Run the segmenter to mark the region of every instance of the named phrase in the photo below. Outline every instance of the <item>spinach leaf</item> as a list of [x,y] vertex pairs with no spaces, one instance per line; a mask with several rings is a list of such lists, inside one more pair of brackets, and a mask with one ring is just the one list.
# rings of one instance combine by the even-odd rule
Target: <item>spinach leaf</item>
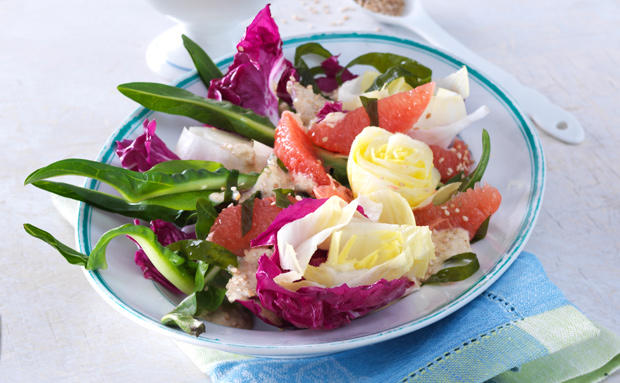
[[299,83],[305,86],[312,85],[315,94],[320,92],[314,78],[316,74],[323,73],[323,68],[319,66],[310,68],[303,58],[304,55],[313,54],[326,59],[332,56],[332,53],[316,42],[310,42],[298,46],[295,51],[294,62],[294,66],[296,69],[299,76]]
[[231,170],[226,180],[226,185],[224,189],[224,195],[223,202],[219,205],[221,209],[227,206],[231,203],[235,202],[233,198],[233,186],[237,185],[239,174],[239,170]]
[[49,233],[35,226],[26,223],[23,226],[26,232],[32,236],[41,240],[47,243],[53,247],[71,264],[86,266],[88,261],[88,256],[77,251],[69,247],[58,240]]
[[195,217],[196,217],[195,231],[197,239],[205,239],[209,233],[210,230],[217,217],[218,213],[217,212],[211,203],[207,200],[201,198],[197,200]]
[[256,198],[261,198],[261,191],[257,191],[254,193],[241,204],[241,228],[242,236],[244,236],[250,231],[252,227],[253,213],[254,203]]
[[476,183],[480,181],[487,167],[490,156],[490,138],[488,133],[486,129],[483,129],[482,136],[482,146],[483,150],[479,161],[476,167],[473,172],[463,179],[460,187],[459,188],[459,192],[462,192],[474,187]]
[[346,67],[348,68],[357,65],[364,65],[371,66],[382,73],[366,91],[370,91],[379,89],[384,85],[399,77],[404,77],[406,82],[413,87],[416,87],[431,81],[432,71],[425,66],[407,57],[389,53],[383,53],[375,52],[361,55],[349,62]]
[[[197,266],[195,274],[194,283],[194,291],[202,291],[206,284],[205,277],[209,268],[210,270],[210,265],[205,262],[201,261],[197,261]],[[220,268],[216,266],[213,266],[218,268],[219,272]]]
[[453,282],[460,281],[466,279],[475,273],[480,267],[476,254],[471,252],[458,254],[447,259],[444,263],[445,267],[440,270],[428,278],[423,284],[427,284]]
[[143,82],[120,84],[117,88],[121,93],[149,109],[176,115],[186,116],[221,129],[239,134],[244,137],[258,141],[269,146],[273,146],[275,127],[267,117],[261,116],[249,110],[226,101],[218,101],[205,98],[194,94],[184,89],[162,84]]
[[474,243],[479,241],[485,238],[487,234],[489,224],[490,220],[490,215],[481,225],[476,232],[470,243]]
[[275,201],[277,206],[281,208],[286,208],[294,203],[289,200],[288,196],[294,196],[294,191],[291,189],[285,189],[279,188],[272,191],[274,191],[276,200]]
[[363,96],[359,96],[360,100],[370,120],[370,126],[374,126],[379,127],[378,103],[378,99],[374,98],[370,98]]
[[[155,168],[145,172],[137,172],[94,161],[79,159],[65,159],[51,164],[35,171],[23,182],[26,184],[52,177],[66,175],[77,175],[95,179],[107,183],[119,192],[124,199],[129,202],[137,202],[178,193],[202,191],[219,191],[226,183],[231,172],[224,168],[219,168],[214,171],[207,170],[213,167],[211,162],[201,169],[195,168],[195,161],[189,164],[190,168],[177,173],[161,172]],[[250,188],[259,176],[255,174],[240,175],[240,183],[246,187]],[[174,199],[178,197],[164,198],[160,199],[158,204],[173,208]],[[187,209],[187,200],[185,202],[179,209]],[[197,193],[197,197],[205,197],[202,193]],[[174,166],[179,166],[181,162],[177,161]],[[190,205],[195,206],[195,198]]]
[[225,298],[226,289],[210,287],[206,290],[195,292],[187,297],[174,309],[169,313],[162,317],[161,322],[165,325],[178,327],[185,332],[197,336],[205,331],[205,326],[203,322],[195,318],[201,314],[214,311],[221,305]]
[[173,209],[157,205],[148,200],[135,203],[128,202],[118,197],[97,191],[65,183],[40,180],[31,183],[36,187],[64,197],[84,202],[94,207],[110,212],[133,218],[149,221],[159,219],[176,224],[178,226],[184,226],[191,223],[191,212],[183,210]]
[[201,261],[211,265],[215,265],[225,269],[230,265],[237,266],[237,256],[222,246],[212,242],[204,240],[193,240],[189,239],[175,242],[167,246],[167,248],[182,257],[194,261]]
[[338,182],[344,186],[349,187],[349,184],[347,172],[347,165],[348,157],[345,155],[340,155],[326,150],[318,147],[315,147],[314,149],[317,156],[322,160],[324,167],[328,169],[330,173]]
[[219,69],[204,50],[197,44],[187,36],[183,34],[182,36],[183,44],[189,54],[200,77],[205,86],[208,88],[212,79],[222,77],[223,75]]

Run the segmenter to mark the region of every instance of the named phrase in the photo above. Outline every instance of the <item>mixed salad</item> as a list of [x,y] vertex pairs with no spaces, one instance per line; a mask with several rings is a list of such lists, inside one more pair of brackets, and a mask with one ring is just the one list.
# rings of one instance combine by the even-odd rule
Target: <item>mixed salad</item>
[[[138,245],[134,260],[145,276],[183,298],[179,305],[162,318],[162,322],[196,335],[205,331],[204,320],[241,328],[252,328],[253,314],[269,324],[286,328],[334,329],[382,307],[430,283],[448,283],[468,278],[480,267],[470,244],[485,237],[490,217],[502,202],[498,189],[480,182],[490,157],[490,141],[487,131],[482,134],[483,151],[476,166],[467,145],[456,134],[489,113],[485,105],[468,114],[464,101],[470,93],[466,67],[446,77],[432,81],[430,69],[409,58],[390,53],[368,52],[343,65],[338,56],[316,42],[298,46],[292,63],[284,57],[278,29],[266,5],[248,27],[229,68],[223,74],[202,49],[184,35],[184,43],[208,92],[200,96],[179,88],[153,83],[129,83],[118,86],[120,92],[149,109],[193,118],[201,124],[179,128],[180,134],[174,151],[156,135],[156,121],[144,120],[143,135],[115,143],[121,167],[80,159],[64,159],[34,171],[24,183],[133,219],[131,223],[106,231],[88,256],[62,244],[46,231],[25,223],[27,233],[52,245],[69,262],[91,270],[106,268],[106,246],[116,236],[126,236]],[[117,196],[48,179],[71,174],[95,179],[116,189]]]

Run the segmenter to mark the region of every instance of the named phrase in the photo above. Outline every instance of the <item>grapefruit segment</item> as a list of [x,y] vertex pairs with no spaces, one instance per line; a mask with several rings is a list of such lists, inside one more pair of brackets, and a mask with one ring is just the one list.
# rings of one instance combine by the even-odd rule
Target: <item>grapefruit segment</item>
[[275,132],[274,153],[284,164],[289,171],[294,174],[299,174],[308,177],[317,185],[330,185],[330,178],[325,170],[321,161],[316,155],[312,144],[295,115],[289,111],[285,111],[282,115]]
[[466,175],[468,174],[473,162],[468,146],[461,140],[456,138],[451,148],[445,149],[437,145],[430,145],[430,147],[433,152],[433,160],[434,166],[439,172],[441,176],[441,181],[445,182],[458,173],[462,171]]
[[227,207],[221,211],[211,228],[208,238],[209,240],[226,248],[238,256],[244,256],[243,250],[250,248],[250,241],[266,230],[278,214],[282,209],[275,204],[275,198],[272,197],[263,199],[256,199],[254,202],[252,220],[252,226],[249,232],[243,237],[241,230],[241,205],[235,205]]
[[457,228],[462,228],[468,231],[471,240],[482,223],[489,217],[499,208],[501,201],[501,196],[499,192],[494,186],[487,185],[476,187],[455,195],[448,201],[439,205],[434,205],[432,202],[422,207],[417,208],[413,211],[417,225],[422,226],[428,226],[432,230],[439,230]]
[[[379,127],[394,133],[403,132],[412,128],[426,108],[434,91],[435,84],[431,82],[417,87],[409,91],[402,92],[389,96],[378,101]],[[369,118],[364,108],[360,107],[350,112],[345,114],[339,119],[333,119],[327,118],[312,125],[308,131],[311,142],[320,147],[341,154],[348,154],[353,141],[360,132],[370,124]]]

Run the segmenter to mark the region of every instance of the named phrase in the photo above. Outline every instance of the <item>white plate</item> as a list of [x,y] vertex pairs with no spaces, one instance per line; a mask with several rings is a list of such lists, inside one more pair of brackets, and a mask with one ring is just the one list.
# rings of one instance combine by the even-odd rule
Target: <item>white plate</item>
[[[280,330],[260,323],[252,330],[240,330],[207,323],[205,333],[197,338],[159,323],[160,318],[174,307],[175,298],[144,277],[132,260],[136,247],[130,240],[114,240],[108,247],[108,269],[84,272],[90,283],[103,298],[119,311],[138,323],[174,339],[241,354],[281,357],[302,357],[341,351],[387,340],[422,328],[448,315],[463,306],[481,293],[503,273],[515,259],[525,244],[533,227],[540,208],[544,186],[544,159],[539,140],[524,116],[498,85],[494,84],[474,68],[470,68],[471,94],[467,101],[469,111],[485,104],[491,108],[491,114],[461,134],[477,160],[481,152],[481,130],[486,127],[491,137],[491,159],[483,180],[498,188],[503,197],[502,204],[491,220],[487,237],[473,246],[482,266],[477,273],[465,281],[443,286],[426,286],[385,309],[355,320],[342,328],[328,331],[310,330]],[[412,41],[374,34],[332,33],[293,38],[284,42],[285,56],[292,58],[296,46],[311,41],[319,42],[332,52],[341,54],[340,62],[346,62],[360,54],[368,52],[390,52],[410,57],[431,68],[434,78],[439,78],[463,66],[460,61],[441,51]],[[119,165],[114,152],[114,141],[141,135],[144,118],[157,119],[158,133],[172,148],[183,126],[198,124],[194,120],[138,108],[110,138],[99,154],[98,161]],[[76,239],[80,250],[88,254],[104,231],[127,222],[125,218],[105,213],[81,203],[77,226]],[[190,73],[175,85],[205,96],[206,90],[195,73]],[[113,191],[98,182],[89,180],[85,186],[98,190]],[[230,57],[217,64],[224,68],[233,61]]]

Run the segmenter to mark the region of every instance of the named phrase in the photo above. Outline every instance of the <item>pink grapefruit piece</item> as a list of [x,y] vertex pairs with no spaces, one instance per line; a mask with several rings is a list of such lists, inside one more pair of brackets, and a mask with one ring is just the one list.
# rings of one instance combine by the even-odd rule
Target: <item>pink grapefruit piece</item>
[[242,216],[241,209],[241,205],[236,205],[230,206],[222,210],[211,227],[210,233],[208,238],[213,242],[222,246],[239,256],[244,256],[243,250],[250,248],[250,241],[266,230],[278,214],[283,209],[275,205],[275,198],[256,199],[254,202],[252,220],[252,226],[249,232],[244,236],[242,234],[241,222]]
[[[417,87],[411,90],[395,94],[379,100],[378,107],[379,127],[394,133],[403,132],[412,128],[426,108],[434,92],[435,84],[431,82]],[[370,125],[370,120],[364,108],[360,107],[344,115],[341,119],[334,121],[328,118],[312,125],[308,131],[309,139],[317,146],[341,154],[349,154],[352,142],[361,131]]]
[[432,230],[440,230],[456,228],[462,228],[469,231],[471,241],[478,229],[485,220],[498,210],[501,202],[501,195],[495,187],[488,185],[483,186],[477,186],[464,192],[459,193],[455,195],[448,201],[440,205],[434,205],[432,202],[422,207],[417,208],[413,211],[417,226],[428,226]]
[[433,160],[434,166],[440,173],[442,182],[447,181],[458,173],[462,171],[465,175],[469,174],[470,169],[473,164],[473,160],[467,145],[461,140],[457,138],[448,150],[436,145],[430,145],[430,147],[433,152]]

